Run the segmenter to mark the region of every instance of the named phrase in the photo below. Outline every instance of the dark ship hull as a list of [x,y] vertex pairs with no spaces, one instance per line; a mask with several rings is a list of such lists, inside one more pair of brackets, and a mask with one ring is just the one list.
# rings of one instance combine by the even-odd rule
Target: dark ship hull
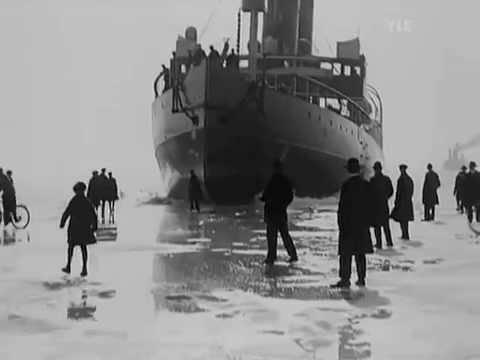
[[[353,156],[360,158],[366,169],[370,169],[374,161],[384,159],[380,145],[369,132],[336,112],[307,102],[302,99],[270,89],[265,90],[260,103],[255,98],[239,107],[235,104],[244,101],[249,83],[240,79],[225,81],[217,79],[208,87],[215,90],[215,96],[211,92],[206,105],[202,94],[189,96],[202,100],[197,106],[198,126],[184,113],[171,113],[172,89],[166,92],[154,102],[154,124],[155,154],[161,172],[172,170],[178,175],[171,184],[169,195],[175,197],[185,197],[187,193],[188,173],[192,168],[204,181],[206,192],[213,201],[219,203],[243,203],[249,201],[262,190],[270,174],[273,160],[278,157],[283,160],[286,172],[293,178],[297,197],[323,197],[336,193],[347,174],[344,167],[347,159]],[[226,77],[234,77],[238,74],[227,74]]]

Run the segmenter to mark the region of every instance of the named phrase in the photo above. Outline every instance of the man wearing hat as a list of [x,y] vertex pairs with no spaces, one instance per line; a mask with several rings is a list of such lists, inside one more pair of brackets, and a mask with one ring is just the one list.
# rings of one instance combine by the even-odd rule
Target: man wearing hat
[[466,172],[467,168],[464,164],[461,168],[461,170],[457,175],[455,181],[454,191],[453,193],[456,199],[457,205],[457,211],[463,214],[465,209],[464,199],[465,193],[465,182],[467,173]]
[[380,162],[376,162],[373,167],[375,174],[370,180],[372,199],[372,207],[373,225],[375,233],[376,241],[375,247],[378,249],[382,249],[382,227],[385,234],[387,246],[392,247],[393,245],[389,221],[390,214],[388,201],[392,196],[394,191],[392,183],[390,178],[382,173],[382,165]]
[[399,167],[401,173],[397,183],[397,187],[395,201],[395,205],[391,215],[392,219],[400,223],[402,234],[401,239],[406,240],[410,240],[408,224],[409,222],[414,220],[413,201],[412,201],[414,190],[414,184],[412,179],[407,173],[407,165],[401,164]]
[[473,210],[475,210],[476,217],[476,221],[480,223],[480,215],[479,211],[480,199],[480,175],[476,168],[477,164],[473,161],[469,163],[469,171],[466,176],[465,183],[465,205],[467,212],[468,221],[471,223],[473,220]]
[[373,253],[373,249],[369,227],[371,222],[370,195],[370,187],[368,182],[364,180],[360,174],[360,167],[359,160],[355,158],[350,158],[347,163],[347,170],[350,175],[349,179],[345,181],[341,188],[340,198],[337,217],[339,229],[339,244],[338,248],[339,260],[339,273],[340,281],[330,286],[333,288],[349,288],[350,284],[352,256],[355,256],[358,280],[356,283],[359,286],[365,286],[366,272],[366,254]]

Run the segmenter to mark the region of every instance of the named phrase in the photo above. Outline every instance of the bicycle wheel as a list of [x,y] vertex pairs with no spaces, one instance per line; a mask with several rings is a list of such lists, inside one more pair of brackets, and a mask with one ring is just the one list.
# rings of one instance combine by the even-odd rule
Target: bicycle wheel
[[18,221],[14,220],[12,215],[12,223],[15,228],[20,230],[24,229],[29,225],[30,221],[30,213],[28,209],[25,205],[17,205],[16,212]]

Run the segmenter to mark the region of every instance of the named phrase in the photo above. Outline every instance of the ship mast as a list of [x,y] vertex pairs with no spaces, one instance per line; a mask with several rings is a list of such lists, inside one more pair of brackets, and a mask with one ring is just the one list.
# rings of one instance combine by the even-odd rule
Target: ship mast
[[249,49],[249,71],[254,80],[256,77],[257,66],[258,44],[258,23],[259,13],[265,12],[265,0],[242,0],[242,11],[250,13],[250,26]]

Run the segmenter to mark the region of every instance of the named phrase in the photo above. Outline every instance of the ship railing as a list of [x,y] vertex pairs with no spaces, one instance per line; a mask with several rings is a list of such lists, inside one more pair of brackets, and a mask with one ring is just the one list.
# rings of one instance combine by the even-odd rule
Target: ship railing
[[[378,93],[370,84],[367,88],[369,94],[363,99],[355,99],[349,96],[316,78],[306,75],[301,75],[293,71],[289,74],[270,73],[257,76],[257,83],[265,83],[265,87],[275,91],[292,95],[305,101],[333,111],[355,123],[371,133],[375,133],[377,139],[382,143],[382,104]],[[279,80],[279,76],[283,76],[283,80]],[[288,75],[287,79],[284,75]]]

